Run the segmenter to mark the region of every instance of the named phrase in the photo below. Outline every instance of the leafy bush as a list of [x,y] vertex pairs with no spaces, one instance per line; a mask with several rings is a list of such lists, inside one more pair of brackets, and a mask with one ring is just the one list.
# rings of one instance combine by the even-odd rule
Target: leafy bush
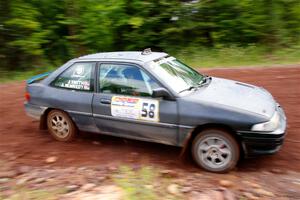
[[[171,51],[179,55],[184,54],[185,48],[190,47],[189,51],[195,54],[193,58],[185,58],[195,63],[202,63],[206,66],[223,65],[230,65],[233,60],[241,60],[241,64],[249,64],[271,60],[263,56],[270,55],[276,59],[284,56],[284,60],[289,58],[279,49],[290,49],[300,43],[300,0],[294,0],[245,0],[217,1],[213,0],[189,1],[178,0],[174,1],[165,0],[151,1],[136,0],[132,1],[126,0],[68,0],[64,1],[58,0],[1,0],[0,5],[0,70],[30,70],[35,66],[42,66],[46,63],[56,67],[70,59],[85,54],[105,51],[136,50],[141,50],[148,47],[161,51]],[[289,51],[292,55],[291,60],[299,54],[299,47],[296,53]]]

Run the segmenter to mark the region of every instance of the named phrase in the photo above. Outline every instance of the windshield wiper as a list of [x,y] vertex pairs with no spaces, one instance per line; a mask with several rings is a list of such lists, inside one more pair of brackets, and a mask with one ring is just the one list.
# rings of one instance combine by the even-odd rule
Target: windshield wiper
[[212,77],[205,75],[201,81],[195,86],[191,86],[179,92],[180,93],[184,92],[185,91],[190,91],[194,89],[196,89],[209,83],[209,80],[213,79],[212,78]]
[[192,86],[189,87],[179,92],[180,93],[184,92],[185,91],[190,91],[197,88],[198,87]]
[[213,79],[212,78],[212,77],[205,75],[202,80],[198,83],[198,86],[203,86],[209,83],[209,80]]

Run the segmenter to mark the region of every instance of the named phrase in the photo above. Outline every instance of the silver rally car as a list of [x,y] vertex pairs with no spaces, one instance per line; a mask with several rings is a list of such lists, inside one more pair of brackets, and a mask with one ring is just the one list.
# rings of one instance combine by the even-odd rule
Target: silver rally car
[[275,153],[279,150],[284,140],[286,128],[286,118],[282,109],[269,92],[260,87],[236,81],[203,75],[166,53],[156,52],[147,49],[141,52],[120,52],[100,53],[88,55],[71,60],[51,73],[36,76],[27,81],[25,109],[28,115],[40,120],[40,129],[47,129],[54,138],[60,141],[71,141],[78,131],[86,131],[146,141],[161,143],[189,148],[196,163],[204,169],[214,172],[225,172],[233,169],[242,155],[247,157],[255,155]]

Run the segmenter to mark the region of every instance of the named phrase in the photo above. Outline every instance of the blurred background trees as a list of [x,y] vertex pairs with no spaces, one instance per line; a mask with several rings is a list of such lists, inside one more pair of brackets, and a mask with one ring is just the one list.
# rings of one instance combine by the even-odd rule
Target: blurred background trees
[[36,65],[44,65],[57,66],[74,57],[86,54],[105,51],[140,50],[149,47],[155,50],[168,51],[174,53],[187,49],[213,49],[233,46],[240,47],[247,47],[255,45],[265,47],[266,51],[272,52],[277,49],[292,47],[300,44],[300,0],[199,0],[189,1],[151,0],[64,0],[0,0],[0,68],[8,70],[19,70],[28,69]]

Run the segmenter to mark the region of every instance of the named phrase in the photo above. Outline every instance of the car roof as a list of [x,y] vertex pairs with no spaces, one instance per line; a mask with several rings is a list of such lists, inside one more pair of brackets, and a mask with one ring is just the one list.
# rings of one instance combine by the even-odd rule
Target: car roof
[[163,52],[152,52],[145,54],[144,55],[142,51],[120,51],[118,52],[112,52],[98,53],[82,56],[76,59],[77,60],[113,60],[126,61],[130,60],[132,61],[147,62],[152,61],[166,56],[169,55]]

